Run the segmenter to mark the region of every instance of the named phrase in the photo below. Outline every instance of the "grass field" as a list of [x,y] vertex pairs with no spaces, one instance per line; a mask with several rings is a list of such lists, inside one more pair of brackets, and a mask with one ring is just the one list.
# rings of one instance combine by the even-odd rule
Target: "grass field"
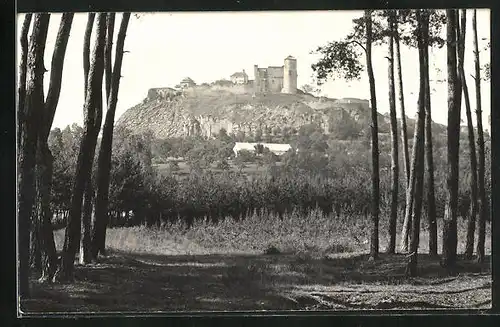
[[[323,217],[313,212],[309,216],[296,219],[291,215],[282,221],[275,216],[255,215],[242,222],[226,221],[216,225],[200,222],[188,230],[179,224],[150,229],[143,226],[109,229],[107,233],[107,256],[90,265],[76,267],[75,284],[40,284],[33,278],[32,283],[34,298],[23,303],[24,310],[31,312],[146,311],[280,310],[437,309],[485,308],[491,307],[491,273],[490,262],[491,244],[489,229],[486,245],[487,259],[484,264],[461,260],[455,274],[451,276],[441,267],[438,260],[430,258],[426,253],[428,236],[425,230],[421,236],[421,248],[419,258],[419,278],[409,278],[404,275],[407,259],[404,254],[391,255],[381,254],[380,259],[373,262],[368,261],[368,232],[362,219]],[[57,249],[61,249],[64,237],[63,229],[55,232]],[[386,247],[385,226],[381,225],[381,251]],[[465,222],[459,223],[459,239],[463,241]],[[459,242],[459,253],[463,253],[464,243]]]

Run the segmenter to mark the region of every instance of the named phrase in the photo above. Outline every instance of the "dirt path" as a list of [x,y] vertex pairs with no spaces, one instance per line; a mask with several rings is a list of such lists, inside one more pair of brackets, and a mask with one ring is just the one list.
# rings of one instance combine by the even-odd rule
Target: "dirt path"
[[327,258],[315,259],[305,255],[186,255],[166,256],[122,253],[114,252],[100,263],[86,266],[77,266],[74,284],[66,285],[43,285],[33,280],[34,299],[22,303],[27,312],[109,311],[196,311],[257,310],[402,309],[490,308],[491,304],[491,275],[489,262],[482,265],[462,261],[455,277],[449,277],[440,264],[424,255],[419,256],[420,278],[409,279],[404,276],[405,258],[401,255],[390,256],[384,255],[377,262],[369,262],[364,254],[339,255]]

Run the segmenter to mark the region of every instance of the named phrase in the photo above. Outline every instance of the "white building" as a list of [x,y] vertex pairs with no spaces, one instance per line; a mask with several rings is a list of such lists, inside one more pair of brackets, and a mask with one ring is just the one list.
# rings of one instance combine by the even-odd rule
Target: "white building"
[[233,153],[234,151],[236,157],[238,156],[238,152],[242,150],[246,150],[248,151],[255,152],[256,148],[255,149],[256,145],[261,144],[263,147],[268,149],[273,153],[277,155],[282,155],[287,152],[293,148],[288,144],[265,143],[254,143],[240,142],[236,142],[234,147],[233,148]]
[[232,82],[236,84],[247,84],[248,82],[248,76],[245,71],[244,68],[242,72],[236,72],[230,76]]

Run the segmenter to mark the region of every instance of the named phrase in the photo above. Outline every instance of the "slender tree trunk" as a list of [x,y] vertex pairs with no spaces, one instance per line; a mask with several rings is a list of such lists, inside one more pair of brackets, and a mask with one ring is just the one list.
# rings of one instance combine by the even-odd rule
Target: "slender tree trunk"
[[[114,32],[115,18],[115,13],[108,13],[107,20],[107,26],[106,43],[104,51],[104,64],[106,88],[106,103],[109,109],[110,94],[111,90],[112,76],[112,53]],[[97,248],[98,248],[97,244],[98,243],[94,244],[95,233],[96,229],[99,230],[99,227],[97,227],[100,223],[102,227],[102,222],[97,219],[94,213],[93,220],[93,226],[91,242],[91,248],[90,255],[93,260],[97,260],[98,251]],[[96,198],[95,209],[97,212],[97,203],[98,199]],[[103,139],[105,138],[101,138],[101,146],[102,148]],[[99,154],[98,163],[98,167],[99,165],[100,155]],[[104,254],[104,250],[102,250],[101,254]],[[105,132],[103,128],[103,136]],[[106,121],[104,126],[106,127]],[[104,247],[104,242],[102,242],[102,243]],[[102,202],[102,198],[100,201]]]
[[436,213],[435,190],[434,172],[433,151],[432,126],[431,105],[431,100],[429,74],[429,40],[428,19],[426,22],[423,32],[425,72],[425,145],[426,153],[425,157],[427,166],[427,212],[429,235],[429,254],[434,257],[437,257],[438,253],[437,244],[437,220]]
[[365,13],[366,35],[366,46],[367,68],[369,80],[371,100],[371,108],[372,124],[371,128],[372,132],[372,223],[370,249],[370,260],[374,260],[378,258],[379,250],[379,199],[380,201],[379,183],[380,179],[379,174],[379,159],[378,136],[378,119],[375,83],[372,64],[372,23],[371,10],[366,10]]
[[443,266],[452,270],[456,262],[457,240],[458,183],[459,172],[458,165],[460,126],[460,111],[459,100],[461,91],[457,73],[457,29],[456,10],[452,9],[446,10],[447,22],[447,53],[448,87],[448,111],[447,144],[448,148],[447,155],[447,189],[443,230]]
[[17,135],[17,146],[19,151],[21,151],[21,133],[22,129],[21,127],[24,120],[24,115],[23,117],[26,92],[26,81],[27,69],[28,47],[28,33],[32,18],[32,14],[27,13],[25,16],[22,27],[20,33],[20,56],[18,84],[17,113],[17,124],[18,128]]
[[97,189],[95,209],[95,220],[92,241],[92,258],[97,259],[99,253],[105,254],[105,244],[106,230],[109,219],[108,213],[109,195],[109,186],[111,166],[113,132],[115,112],[118,98],[119,85],[123,55],[124,43],[129,20],[130,18],[130,13],[124,13],[117,38],[117,43],[112,78],[110,85],[110,95],[108,98],[108,107],[105,119],[100,149],[99,148],[97,179]]
[[[31,220],[30,243],[30,260],[29,258],[30,265],[30,269],[38,274],[41,270],[41,242],[40,238],[41,232],[41,224],[38,220],[37,214],[39,210],[38,206],[38,202],[36,198],[36,193],[35,198],[33,210]],[[37,176],[39,172],[35,171],[35,190],[37,189],[36,182]]]
[[405,109],[404,94],[402,71],[401,61],[400,44],[398,26],[397,18],[395,21],[395,47],[397,63],[397,69],[399,92],[399,101],[401,113],[401,122],[402,126],[401,131],[401,136],[403,144],[404,167],[406,179],[406,184],[409,185],[410,173],[409,154],[407,130]]
[[43,78],[45,70],[43,61],[50,14],[34,14],[33,28],[30,40],[26,64],[26,72],[27,80],[24,106],[18,110],[21,114],[20,127],[20,150],[18,156],[18,241],[19,263],[18,271],[19,277],[19,294],[22,299],[30,298],[29,283],[30,234],[31,226],[31,218],[35,194],[34,173],[36,160],[35,156],[37,145],[37,131],[40,113],[43,109],[44,100],[43,87]]
[[92,30],[94,24],[95,18],[95,13],[89,13],[88,15],[86,27],[84,36],[83,53],[83,60],[84,82],[84,100],[87,96],[88,82],[88,78],[90,66],[90,46]]
[[[410,167],[410,174],[409,183],[406,190],[406,197],[405,216],[402,229],[401,243],[400,247],[402,252],[408,252],[408,247],[409,235],[411,230],[412,222],[412,212],[414,204],[414,198],[416,179],[416,166],[412,164]],[[412,154],[412,158],[411,163],[415,162],[417,158],[416,146],[418,138],[418,130],[417,126],[418,118],[418,111],[415,121],[416,121],[414,132]]]
[[[86,182],[83,199],[83,204],[81,226],[80,252],[79,257],[79,263],[83,265],[91,262],[91,228],[93,193],[92,176],[90,176],[88,181]],[[91,147],[95,148],[94,149],[90,155],[93,159],[95,156],[95,149],[96,144],[94,142]]]
[[53,159],[52,155],[46,141],[39,138],[37,152],[37,209],[37,220],[40,227],[38,231],[40,243],[41,269],[41,275],[40,280],[45,282],[50,281],[57,267],[57,256],[53,234],[53,230],[51,222],[52,212],[50,205],[50,190],[52,185]]
[[[405,109],[404,94],[401,59],[399,34],[397,18],[395,24],[395,46],[397,62],[397,69],[399,92],[399,101],[401,113],[401,135],[403,147],[403,158],[406,183],[406,187],[410,187],[410,174],[409,151],[407,130]],[[410,230],[411,222],[407,219],[411,219],[411,215],[405,215],[405,219],[403,223],[401,246],[401,250],[405,253],[408,249],[408,237]],[[411,211],[411,204],[407,201],[404,206],[404,212],[406,212],[406,207],[410,206],[410,213]]]
[[[79,252],[79,264],[85,264],[90,263],[91,259],[90,250],[91,217],[92,207],[93,190],[91,180],[91,176],[88,181],[85,182],[83,198],[82,216],[81,223],[80,254]],[[91,34],[95,18],[95,13],[89,13],[88,16],[86,30],[84,36],[83,62],[84,76],[84,82],[85,88],[84,87],[85,98],[87,95],[88,77],[89,73],[90,59],[90,42]],[[95,150],[88,154],[93,162],[95,155]],[[96,148],[92,141],[92,145],[89,146],[89,149]],[[93,139],[94,130],[90,133],[92,136],[89,138]],[[95,130],[95,125],[90,128]]]
[[107,26],[106,43],[104,53],[105,78],[106,98],[106,104],[109,105],[110,95],[111,91],[112,75],[112,50],[114,33],[115,17],[115,13],[108,13],[107,20]]
[[53,158],[48,145],[48,138],[59,99],[62,81],[62,75],[66,50],[72,24],[74,13],[64,13],[61,18],[59,29],[55,43],[51,64],[49,88],[42,117],[41,118],[38,139],[38,146],[36,154],[37,176],[37,206],[38,210],[37,215],[37,221],[40,225],[39,231],[42,271],[41,281],[51,281],[57,265],[57,256],[53,234],[53,229],[51,221],[53,214],[50,205],[50,196],[52,184],[53,162]]
[[425,35],[427,31],[428,22],[427,13],[418,9],[417,12],[419,61],[420,81],[416,130],[413,148],[412,167],[412,171],[415,175],[415,187],[413,196],[414,200],[412,208],[412,230],[410,246],[410,252],[407,270],[407,274],[413,276],[417,276],[417,264],[419,240],[421,211],[422,211],[423,190],[424,168],[425,113],[426,89],[426,72],[425,47],[427,46],[425,42]]
[[396,243],[396,226],[397,224],[399,183],[398,146],[397,120],[396,109],[394,77],[394,39],[393,34],[395,30],[394,26],[394,22],[396,19],[395,12],[391,12],[389,18],[389,27],[391,35],[389,37],[389,66],[388,70],[389,90],[390,120],[391,124],[391,141],[392,145],[391,152],[391,180],[392,184],[391,193],[391,210],[389,224],[389,243],[387,252],[393,254],[395,253]]
[[96,141],[94,139],[96,122],[99,118],[99,108],[102,108],[102,88],[104,65],[104,51],[106,20],[106,14],[100,13],[97,18],[96,39],[92,55],[92,60],[89,71],[88,84],[85,101],[84,110],[84,131],[80,145],[80,149],[78,157],[76,173],[72,192],[71,207],[65,234],[65,239],[61,264],[53,279],[63,281],[73,279],[74,262],[77,249],[80,242],[81,222],[83,195],[86,184],[90,180],[93,159],[91,155],[96,150],[92,148]]
[[478,262],[483,262],[485,255],[485,227],[487,212],[487,205],[485,187],[485,147],[482,123],[481,94],[481,85],[480,67],[478,43],[477,30],[476,10],[474,10],[473,18],[472,22],[473,28],[474,54],[475,76],[476,108],[477,133],[478,133],[477,143],[478,149],[478,228],[478,238],[476,250]]
[[474,131],[468,88],[466,81],[464,67],[465,45],[466,19],[466,9],[461,9],[461,21],[460,28],[461,32],[460,36],[461,38],[459,43],[461,60],[460,59],[459,71],[463,92],[466,109],[467,122],[468,128],[468,136],[470,153],[471,177],[471,182],[470,186],[471,190],[471,204],[470,215],[467,226],[467,231],[465,256],[468,260],[472,259],[474,248],[475,225],[476,221],[478,197],[477,190],[478,189],[477,182],[477,163]]
[[424,128],[424,122],[425,118],[423,114],[419,114],[419,119],[422,122],[418,122],[419,135],[417,141],[416,140],[418,154],[416,155],[415,172],[416,176],[415,178],[414,201],[412,209],[412,230],[410,244],[410,252],[407,270],[410,276],[417,276],[417,260],[419,243],[420,227],[420,222],[422,210],[424,166],[424,143],[425,139]]

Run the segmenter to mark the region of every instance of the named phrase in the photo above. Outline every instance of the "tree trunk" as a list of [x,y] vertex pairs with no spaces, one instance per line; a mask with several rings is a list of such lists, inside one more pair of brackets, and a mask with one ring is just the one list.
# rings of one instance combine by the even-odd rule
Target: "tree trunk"
[[[114,32],[115,18],[115,13],[108,13],[107,17],[106,26],[106,42],[104,50],[104,69],[105,75],[106,103],[109,107],[110,94],[111,90],[112,72],[112,49]],[[89,235],[89,243],[90,249],[89,254],[91,259],[95,261],[97,260],[97,252],[94,251],[94,247],[93,243],[92,238],[94,238],[94,232],[98,223],[94,213],[92,224],[94,226],[92,232],[91,230],[92,235]],[[101,148],[102,146],[102,138],[101,140]],[[96,203],[94,209],[97,205]]]
[[41,225],[38,229],[39,233],[42,269],[41,281],[51,281],[57,265],[57,256],[53,234],[53,229],[51,221],[53,215],[50,206],[50,196],[52,184],[53,162],[53,158],[47,142],[48,138],[59,99],[62,81],[62,75],[66,50],[72,24],[74,13],[64,13],[62,16],[53,52],[48,92],[40,122],[36,163],[37,167],[37,222]]
[[115,112],[118,98],[118,94],[123,54],[124,43],[130,15],[130,13],[124,13],[117,38],[117,43],[115,59],[110,87],[110,94],[108,97],[108,108],[106,113],[98,159],[97,184],[97,189],[95,207],[95,219],[92,240],[92,258],[97,259],[99,253],[105,254],[105,242],[106,230],[109,219],[108,214],[109,192],[109,186],[111,166],[113,132]]
[[[83,265],[91,262],[91,227],[93,194],[93,190],[92,179],[90,175],[90,179],[86,182],[83,201],[83,205],[81,225],[81,233],[80,246],[79,263]],[[95,156],[95,151],[92,151],[91,157],[94,158]],[[95,150],[95,143],[93,146]]]
[[474,247],[475,225],[476,221],[478,197],[477,190],[477,163],[475,143],[474,129],[472,121],[472,116],[468,88],[466,81],[464,67],[465,45],[466,19],[466,10],[462,8],[461,13],[460,36],[461,38],[459,44],[460,50],[459,50],[461,59],[459,63],[459,71],[463,92],[466,109],[468,132],[469,147],[470,151],[471,182],[470,186],[471,194],[471,202],[470,215],[467,226],[467,231],[465,256],[468,260],[472,259]]
[[412,228],[409,259],[406,273],[412,276],[417,276],[417,264],[419,240],[421,211],[422,207],[424,167],[424,142],[425,136],[424,131],[425,117],[426,83],[425,36],[427,32],[428,20],[426,11],[422,12],[419,8],[417,11],[419,62],[420,81],[416,130],[413,148],[412,163],[412,174],[415,174],[415,185],[413,197],[412,214]]
[[457,29],[456,10],[452,9],[446,10],[447,22],[447,53],[448,87],[448,115],[447,138],[447,189],[443,229],[443,266],[452,270],[456,262],[457,240],[458,183],[459,172],[458,169],[459,142],[460,130],[460,110],[459,101],[461,90],[457,74]]
[[84,81],[84,100],[87,96],[88,82],[88,77],[90,66],[90,45],[92,29],[94,24],[95,18],[95,13],[89,13],[88,15],[86,27],[84,35],[83,54],[83,59]]
[[74,262],[77,249],[80,242],[81,222],[83,195],[86,184],[90,179],[93,159],[92,155],[95,150],[95,146],[97,134],[95,128],[97,122],[102,114],[98,112],[102,107],[102,89],[104,65],[104,51],[106,20],[106,14],[98,13],[95,44],[92,55],[92,61],[89,70],[87,91],[84,108],[84,128],[78,157],[76,173],[72,193],[70,213],[67,224],[62,258],[60,266],[55,276],[54,280],[68,281],[73,279]]
[[17,137],[17,143],[18,151],[21,152],[21,128],[23,120],[23,115],[26,93],[26,80],[27,68],[28,46],[28,34],[31,21],[33,15],[28,13],[25,16],[22,27],[20,33],[20,52],[19,75],[18,80],[17,117],[18,132]]
[[[412,164],[410,171],[409,183],[406,190],[406,197],[405,216],[402,229],[401,242],[400,248],[402,252],[408,252],[408,244],[409,236],[412,224],[412,212],[414,204],[414,198],[416,179],[416,166]],[[415,162],[417,154],[416,150],[417,150],[416,146],[418,138],[418,129],[415,125],[414,132],[412,154],[412,163]],[[417,111],[416,122],[418,122],[418,113]]]
[[115,17],[115,13],[108,13],[107,20],[107,26],[106,43],[104,53],[105,78],[106,100],[106,104],[109,105],[109,100],[111,90],[112,76],[112,49],[114,33]]
[[372,64],[372,25],[371,10],[365,10],[366,38],[366,46],[367,68],[369,80],[371,101],[371,108],[372,124],[371,129],[372,133],[372,223],[370,249],[370,260],[374,260],[378,258],[379,250],[379,201],[380,197],[379,192],[379,159],[378,136],[378,119],[375,83]]
[[[85,182],[83,197],[83,202],[80,232],[81,236],[80,240],[79,263],[81,264],[85,264],[89,263],[91,259],[90,252],[90,237],[92,202],[92,190],[91,176],[90,179]],[[84,79],[84,90],[85,98],[87,95],[88,79],[90,64],[90,42],[92,30],[95,19],[95,13],[89,13],[88,16],[86,28],[84,36],[83,61]],[[95,151],[88,155],[94,160],[95,155]],[[90,145],[89,148],[95,148],[95,145]],[[94,129],[93,125],[91,129]],[[93,132],[91,132],[92,136]]]
[[[29,265],[31,270],[37,273],[41,272],[41,242],[40,238],[41,232],[41,223],[39,222],[37,213],[39,212],[38,203],[37,199],[35,198],[34,204],[31,220],[30,243],[30,254]],[[35,190],[37,189],[36,180],[39,172],[35,171]],[[35,197],[38,196],[35,192]]]
[[[411,184],[409,153],[408,139],[405,110],[404,95],[401,60],[398,24],[396,19],[395,36],[395,46],[397,62],[398,83],[399,89],[399,99],[401,114],[401,136],[403,144],[403,158],[406,181],[406,186],[408,189],[411,185],[411,194],[413,194],[413,184]],[[408,251],[408,236],[410,231],[411,221],[411,208],[413,197],[410,196],[409,202],[407,195],[407,200],[404,206],[405,218],[403,223],[401,243],[401,250],[404,252]],[[408,205],[410,209],[406,215]]]
[[427,19],[424,27],[423,40],[424,44],[425,80],[425,142],[426,155],[425,156],[427,167],[427,212],[429,235],[429,254],[433,257],[437,257],[438,253],[437,246],[437,220],[436,213],[435,190],[434,172],[433,151],[432,126],[431,105],[431,100],[429,74],[429,42],[428,21]]
[[397,62],[398,85],[399,87],[399,99],[401,114],[401,136],[403,144],[404,167],[406,179],[406,185],[409,185],[410,174],[409,155],[408,140],[406,120],[403,83],[401,61],[400,47],[398,25],[397,18],[395,21],[395,46]]
[[38,224],[40,224],[39,233],[41,261],[41,275],[40,280],[45,282],[50,281],[57,267],[57,256],[53,234],[53,230],[51,222],[52,215],[52,211],[50,207],[50,191],[52,183],[53,161],[52,155],[46,141],[39,138],[38,142],[37,157],[37,213],[36,213]]
[[479,55],[477,31],[476,10],[474,10],[473,19],[472,23],[473,27],[474,54],[475,76],[476,108],[477,133],[478,133],[477,143],[478,147],[478,226],[478,238],[476,251],[478,262],[483,262],[485,255],[485,227],[487,212],[487,204],[485,186],[485,147],[482,123],[481,94],[481,85],[480,66]]
[[391,209],[389,223],[389,243],[387,252],[393,254],[395,253],[396,243],[396,231],[398,208],[399,167],[398,162],[398,144],[397,121],[395,97],[394,72],[394,39],[393,34],[395,30],[394,26],[394,22],[396,19],[394,10],[389,15],[389,29],[391,34],[389,37],[389,66],[388,70],[389,90],[390,119],[391,125],[391,141],[392,145],[391,152],[391,180],[392,184],[391,191]]
[[19,265],[18,269],[19,279],[19,294],[22,299],[30,298],[29,283],[30,236],[31,218],[35,194],[34,173],[36,160],[35,156],[37,145],[37,132],[40,113],[43,109],[44,100],[43,91],[43,78],[45,70],[43,61],[50,14],[35,14],[32,33],[29,44],[26,65],[26,72],[27,80],[24,106],[19,108],[22,117],[19,122],[20,136],[20,150],[18,156],[18,241]]
[[48,139],[59,99],[62,82],[62,78],[65,54],[74,16],[74,13],[64,13],[61,18],[59,28],[54,47],[51,63],[51,68],[48,92],[45,102],[45,108],[43,120],[43,140]]

